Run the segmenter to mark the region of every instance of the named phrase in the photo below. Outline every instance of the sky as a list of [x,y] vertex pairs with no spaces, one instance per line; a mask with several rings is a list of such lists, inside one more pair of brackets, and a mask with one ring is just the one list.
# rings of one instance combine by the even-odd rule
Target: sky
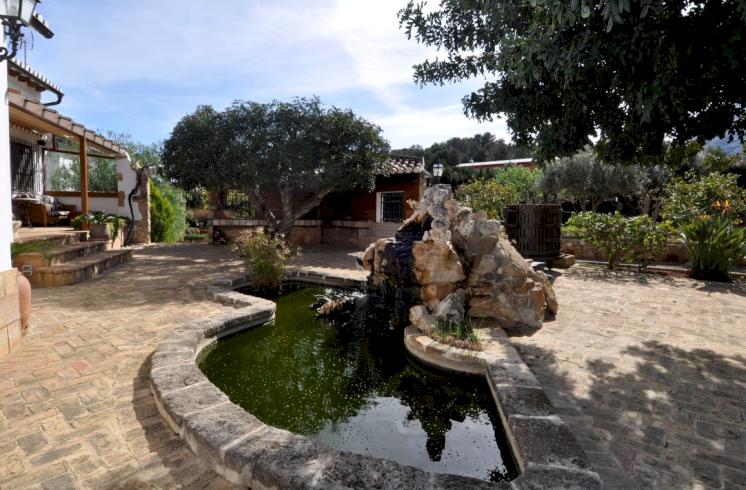
[[379,125],[394,149],[418,144],[424,146],[456,136],[464,137],[488,131],[503,139],[510,139],[504,120],[481,124],[462,115],[461,97],[482,85],[478,79],[455,85],[418,87],[413,83],[413,65],[438,53],[411,40],[399,28],[396,13],[407,0],[337,0],[289,1],[226,0],[45,0],[38,8],[56,34],[50,41],[38,35],[28,39],[25,61],[63,89],[65,96],[57,110],[94,130],[124,132],[145,143],[166,139],[177,121],[203,103],[221,109],[237,99],[263,102],[317,94],[325,104],[349,109]]

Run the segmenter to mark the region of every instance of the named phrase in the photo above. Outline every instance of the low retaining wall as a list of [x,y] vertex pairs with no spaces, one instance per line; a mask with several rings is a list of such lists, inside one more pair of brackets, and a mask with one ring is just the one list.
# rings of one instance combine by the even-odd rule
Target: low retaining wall
[[[604,253],[592,245],[577,238],[568,238],[562,237],[561,252],[573,255],[580,260],[594,260],[605,261],[606,257]],[[656,262],[681,263],[686,263],[689,259],[689,252],[682,243],[670,242],[666,244],[662,253],[656,257]]]
[[[229,400],[225,394],[210,382],[197,366],[199,354],[222,337],[264,324],[274,318],[274,302],[234,292],[234,288],[246,283],[244,277],[215,282],[209,289],[210,296],[217,301],[235,306],[235,311],[214,318],[191,321],[173,330],[158,346],[152,357],[150,384],[158,410],[173,430],[218,473],[234,484],[252,488],[370,488],[425,489],[465,488],[478,489],[600,488],[601,484],[569,430],[553,412],[537,381],[509,344],[495,341],[484,352],[463,354],[457,349],[440,347],[430,339],[408,329],[405,338],[410,351],[425,362],[457,371],[481,371],[487,374],[504,423],[523,473],[511,483],[493,483],[461,476],[428,472],[387,460],[340,451],[309,438],[267,425]],[[444,358],[453,363],[445,366]]]

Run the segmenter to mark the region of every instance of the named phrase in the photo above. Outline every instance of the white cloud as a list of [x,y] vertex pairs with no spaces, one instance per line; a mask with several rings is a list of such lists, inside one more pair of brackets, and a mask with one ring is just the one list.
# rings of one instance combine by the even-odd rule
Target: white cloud
[[328,104],[347,105],[381,125],[394,146],[421,144],[490,130],[502,137],[507,135],[504,124],[481,125],[464,117],[457,102],[475,84],[466,84],[462,93],[445,88],[439,101],[413,90],[412,65],[434,55],[435,51],[408,40],[398,26],[397,11],[405,5],[405,0],[380,0],[373,2],[346,0],[272,2],[231,0],[212,2],[180,0],[97,0],[94,7],[87,1],[44,2],[42,13],[49,19],[58,36],[49,41],[39,40],[29,60],[70,94],[60,109],[100,115],[103,107],[125,113],[121,121],[124,126],[131,120],[134,128],[114,128],[139,134],[145,128],[154,133],[149,139],[164,138],[163,127],[201,103],[223,106],[236,98],[263,100],[318,93]]
[[489,123],[482,123],[466,118],[463,114],[461,104],[424,110],[410,109],[398,112],[392,115],[379,117],[375,119],[390,139],[393,148],[401,148],[417,144],[426,147],[435,142],[441,142],[453,137],[468,137],[479,133],[490,132],[498,137],[509,141],[510,137],[504,120],[499,120]]

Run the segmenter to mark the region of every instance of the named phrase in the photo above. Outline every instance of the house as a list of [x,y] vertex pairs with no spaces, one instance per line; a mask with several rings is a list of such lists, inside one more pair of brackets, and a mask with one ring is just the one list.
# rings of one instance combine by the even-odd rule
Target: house
[[[377,239],[393,236],[400,225],[413,211],[407,202],[420,200],[427,183],[428,174],[423,158],[392,155],[388,171],[377,176],[374,190],[360,189],[348,192],[334,192],[324,197],[320,204],[296,222],[289,238],[291,242],[304,245],[335,244],[363,248]],[[234,239],[247,229],[264,225],[262,220],[237,217],[223,210],[213,214],[208,223],[213,243],[224,243]]]
[[[72,217],[92,211],[103,211],[130,218],[133,225],[129,234],[130,242],[149,242],[149,196],[146,174],[134,167],[127,152],[114,142],[53,109],[62,102],[64,94],[58,86],[26,64],[11,58],[0,62],[0,71],[8,74],[0,77],[0,92],[6,96],[0,106],[0,358],[16,347],[25,331],[19,307],[31,299],[19,274],[25,275],[33,286],[55,286],[80,282],[130,258],[133,249],[116,250],[108,239],[92,240],[86,232],[74,232],[69,227]],[[35,13],[29,25],[45,37],[52,37],[52,32],[40,16]],[[52,225],[67,227],[46,228]]]
[[513,159],[493,161],[462,163],[456,166],[459,168],[485,170],[493,170],[505,168],[512,166],[522,166],[531,169],[535,169],[537,166],[537,162],[532,158],[521,158],[517,159]]
[[[66,225],[72,216],[90,211],[104,211],[133,219],[135,242],[149,242],[148,209],[136,203],[130,210],[128,195],[136,187],[137,175],[127,152],[115,143],[51,108],[61,102],[64,95],[60,88],[25,64],[11,59],[7,62],[8,82],[7,94],[9,114],[11,190],[14,218],[27,226]],[[46,102],[47,94],[52,95],[52,100]]]

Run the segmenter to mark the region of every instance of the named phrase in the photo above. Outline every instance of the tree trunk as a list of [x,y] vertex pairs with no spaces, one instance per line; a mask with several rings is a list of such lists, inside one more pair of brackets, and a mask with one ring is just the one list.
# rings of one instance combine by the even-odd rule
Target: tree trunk
[[294,202],[294,188],[285,186],[280,188],[280,195],[282,203],[282,216],[276,228],[277,232],[285,236],[289,235],[296,220],[302,217],[320,204],[324,197],[333,191],[335,187],[322,188],[310,197],[298,202]]

